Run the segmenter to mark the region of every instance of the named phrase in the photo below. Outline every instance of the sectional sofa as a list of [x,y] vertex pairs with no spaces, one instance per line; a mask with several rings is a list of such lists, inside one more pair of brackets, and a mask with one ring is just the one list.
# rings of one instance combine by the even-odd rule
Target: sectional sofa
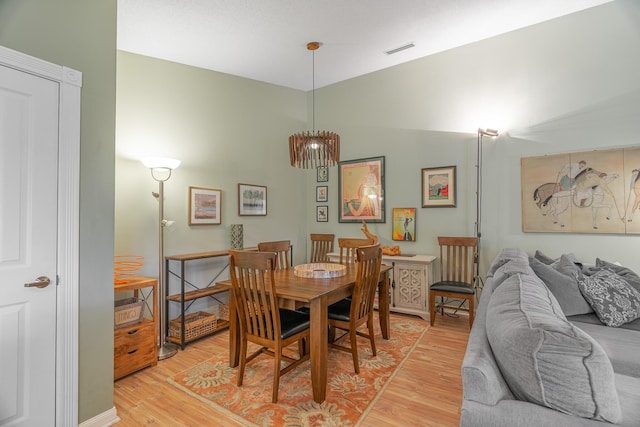
[[632,271],[600,259],[592,266],[584,266],[569,253],[554,260],[539,252],[531,255],[520,249],[509,248],[502,250],[489,268],[462,366],[463,398],[460,426],[469,426],[598,426],[607,425],[640,426],[640,318],[640,287],[640,278]]

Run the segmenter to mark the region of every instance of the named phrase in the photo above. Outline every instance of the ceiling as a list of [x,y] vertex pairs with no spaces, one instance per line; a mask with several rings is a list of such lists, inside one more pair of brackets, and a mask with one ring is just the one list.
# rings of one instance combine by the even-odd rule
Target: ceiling
[[[314,0],[118,0],[117,47],[121,50],[306,91],[335,83],[582,10],[613,0]],[[305,48],[308,41],[321,42],[320,49],[312,53]],[[411,44],[416,46],[391,55],[384,52]]]

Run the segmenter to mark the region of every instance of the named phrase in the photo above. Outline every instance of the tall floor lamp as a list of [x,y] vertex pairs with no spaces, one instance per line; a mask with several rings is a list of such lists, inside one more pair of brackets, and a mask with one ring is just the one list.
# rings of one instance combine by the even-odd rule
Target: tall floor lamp
[[474,287],[477,289],[482,289],[483,283],[480,273],[479,267],[480,259],[481,225],[482,203],[482,152],[483,137],[486,136],[494,138],[498,136],[498,131],[493,129],[483,129],[479,128],[477,134],[477,162],[476,166],[477,170],[476,182],[477,186],[476,195],[476,215],[475,232],[477,240],[477,250],[474,258],[476,275],[474,281]]
[[163,360],[173,356],[177,353],[178,346],[172,343],[166,341],[166,325],[167,321],[166,304],[166,280],[164,267],[164,229],[168,222],[164,217],[164,182],[168,180],[171,176],[172,170],[177,168],[181,162],[175,159],[155,157],[141,158],[141,162],[150,169],[153,179],[159,183],[159,189],[158,193],[152,192],[152,195],[158,199],[159,205],[159,219],[158,223],[159,237],[159,276],[159,283],[155,307],[158,309],[159,330],[158,353],[158,360]]

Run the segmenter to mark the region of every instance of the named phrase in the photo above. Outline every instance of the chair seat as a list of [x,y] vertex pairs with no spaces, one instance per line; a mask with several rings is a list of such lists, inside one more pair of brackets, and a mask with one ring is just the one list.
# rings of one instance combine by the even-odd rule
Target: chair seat
[[340,321],[349,322],[350,320],[351,299],[346,299],[346,298],[328,306],[328,318],[331,319]]
[[309,315],[299,311],[280,308],[279,310],[280,314],[281,330],[281,338],[285,339],[294,335],[310,327],[310,322]]
[[447,292],[451,292],[465,294],[475,294],[475,289],[467,283],[463,282],[451,281],[442,281],[434,283],[430,286],[430,290]]

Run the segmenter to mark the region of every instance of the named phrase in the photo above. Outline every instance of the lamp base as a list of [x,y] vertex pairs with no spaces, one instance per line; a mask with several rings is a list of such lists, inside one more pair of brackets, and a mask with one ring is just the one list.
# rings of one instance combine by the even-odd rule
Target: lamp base
[[179,347],[175,344],[166,342],[158,348],[158,359],[159,361],[172,357],[177,353]]

